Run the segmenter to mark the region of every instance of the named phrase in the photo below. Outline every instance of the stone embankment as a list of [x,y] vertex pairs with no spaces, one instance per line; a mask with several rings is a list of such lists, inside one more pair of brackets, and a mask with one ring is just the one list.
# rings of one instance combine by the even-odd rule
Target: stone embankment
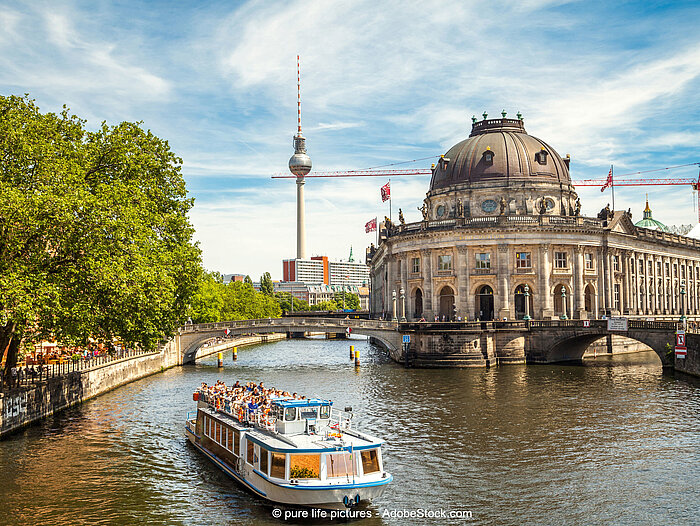
[[686,334],[687,355],[684,359],[675,358],[674,366],[675,370],[698,377],[700,377],[700,334],[692,333]]
[[[177,365],[182,365],[182,357],[178,338],[174,338],[160,348],[158,352],[146,353],[117,360],[51,378],[34,384],[0,392],[0,438],[60,411],[81,403],[118,387]],[[237,346],[243,346],[286,338],[285,334],[252,335],[228,339],[220,343],[203,348],[199,356],[205,356]]]

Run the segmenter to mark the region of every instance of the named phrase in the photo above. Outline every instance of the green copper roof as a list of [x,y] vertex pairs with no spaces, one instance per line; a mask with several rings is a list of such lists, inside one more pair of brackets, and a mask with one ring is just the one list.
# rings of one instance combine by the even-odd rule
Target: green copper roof
[[652,212],[649,206],[648,197],[647,197],[645,210],[643,212],[643,219],[634,224],[637,227],[658,230],[666,232],[669,232],[669,228],[661,222],[656,220],[652,218]]
[[659,221],[652,218],[646,218],[636,222],[634,226],[643,228],[660,230],[665,232],[669,232],[668,227]]

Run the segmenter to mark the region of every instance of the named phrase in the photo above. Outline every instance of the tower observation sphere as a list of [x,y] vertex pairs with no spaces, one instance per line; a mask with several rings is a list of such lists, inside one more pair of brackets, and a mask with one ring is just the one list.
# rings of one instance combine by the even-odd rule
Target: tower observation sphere
[[294,137],[294,144],[295,152],[289,160],[289,168],[292,174],[296,175],[298,177],[303,177],[309,173],[312,167],[312,163],[310,157],[307,155],[305,145],[305,139],[300,133]]

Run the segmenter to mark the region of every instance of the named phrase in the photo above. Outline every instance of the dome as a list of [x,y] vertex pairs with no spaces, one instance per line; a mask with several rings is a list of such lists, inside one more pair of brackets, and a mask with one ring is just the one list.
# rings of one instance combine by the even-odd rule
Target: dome
[[509,119],[505,118],[485,120],[473,123],[470,136],[449,149],[434,168],[430,187],[430,191],[440,190],[456,185],[482,183],[490,184],[497,183],[522,182],[543,183],[571,185],[568,168],[569,158],[562,159],[556,151],[542,140],[527,134],[522,119]]
[[652,218],[652,214],[647,198],[645,210],[643,212],[643,219],[634,224],[637,227],[644,228],[666,232],[670,231],[668,227],[659,221]]

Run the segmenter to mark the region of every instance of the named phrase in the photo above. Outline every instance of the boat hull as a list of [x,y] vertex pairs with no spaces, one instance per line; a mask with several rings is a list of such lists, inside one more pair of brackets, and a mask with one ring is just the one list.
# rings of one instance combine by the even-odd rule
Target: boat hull
[[244,487],[258,496],[274,504],[309,507],[327,510],[342,510],[347,508],[344,503],[346,497],[354,503],[358,500],[360,505],[365,504],[382,495],[388,485],[392,480],[391,476],[379,480],[357,484],[349,483],[342,483],[331,485],[307,486],[275,483],[258,474],[249,466],[244,464],[243,469],[239,470],[229,464],[201,445],[196,435],[188,424],[186,428],[186,434],[188,439],[195,447],[212,461],[217,467]]

